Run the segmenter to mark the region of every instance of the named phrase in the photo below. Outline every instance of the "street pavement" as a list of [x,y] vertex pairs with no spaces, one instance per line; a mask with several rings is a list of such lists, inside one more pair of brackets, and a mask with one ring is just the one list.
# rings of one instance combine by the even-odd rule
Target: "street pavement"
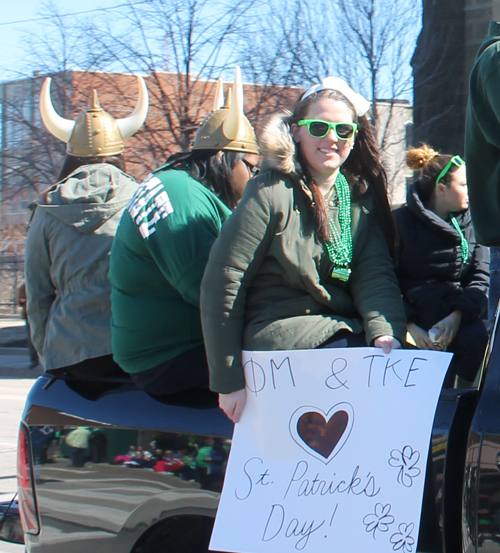
[[[18,315],[0,314],[0,458],[0,501],[10,501],[14,495],[17,487],[16,474],[16,454],[19,422],[20,422],[26,398],[35,380],[42,372],[42,368],[30,369],[30,359],[26,345],[26,326],[24,320]],[[0,542],[0,553],[24,553],[24,546]]]
[[[18,430],[26,398],[36,378],[23,378],[19,379],[2,377],[0,383],[0,501],[10,501],[17,490],[16,471],[16,455]],[[23,553],[25,546],[0,542],[0,553]]]
[[33,378],[39,376],[43,371],[41,366],[34,369],[30,369],[30,359],[27,346],[27,334],[25,322],[19,314],[0,314],[0,377],[23,378]]

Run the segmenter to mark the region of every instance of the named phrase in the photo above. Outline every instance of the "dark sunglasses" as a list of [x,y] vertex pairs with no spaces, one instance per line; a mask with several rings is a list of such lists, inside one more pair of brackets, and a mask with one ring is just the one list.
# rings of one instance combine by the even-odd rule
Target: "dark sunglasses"
[[246,165],[252,177],[257,175],[258,174],[260,170],[257,166],[253,165],[244,158],[241,161]]
[[333,129],[338,139],[343,140],[347,140],[351,138],[357,130],[358,126],[356,123],[328,122],[327,121],[306,119],[298,121],[297,125],[307,125],[307,128],[310,135],[316,138],[322,138],[326,136],[332,128]]

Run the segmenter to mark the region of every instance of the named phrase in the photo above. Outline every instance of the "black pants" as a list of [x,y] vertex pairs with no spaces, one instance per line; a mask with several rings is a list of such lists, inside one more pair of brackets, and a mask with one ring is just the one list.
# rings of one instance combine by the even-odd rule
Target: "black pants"
[[460,327],[453,341],[446,350],[454,354],[447,376],[448,381],[448,375],[453,376],[457,375],[470,382],[473,382],[476,376],[483,358],[488,339],[488,335],[486,327],[482,320],[479,318],[471,322]]
[[209,380],[208,364],[204,345],[200,345],[154,367],[150,369],[136,373],[130,373],[131,377],[139,388],[153,395],[165,395],[177,393],[196,388],[208,388]]
[[106,376],[114,376],[123,375],[124,373],[117,363],[113,359],[113,355],[109,355],[87,359],[79,363],[60,368],[47,370],[47,373],[56,376],[70,375],[76,378],[84,380],[89,380]]
[[365,333],[355,334],[346,329],[342,329],[336,333],[326,341],[318,346],[318,348],[334,348],[357,347],[365,347],[367,346]]

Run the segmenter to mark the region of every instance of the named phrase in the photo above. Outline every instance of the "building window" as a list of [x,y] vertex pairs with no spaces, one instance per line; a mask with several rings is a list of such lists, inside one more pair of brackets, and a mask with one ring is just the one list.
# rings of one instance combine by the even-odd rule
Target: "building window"
[[6,84],[4,89],[5,93],[3,109],[2,112],[5,132],[4,143],[6,149],[19,147],[27,143],[30,138],[30,129],[32,122],[33,109],[32,98],[32,90],[31,81],[27,81],[22,83],[12,83]]

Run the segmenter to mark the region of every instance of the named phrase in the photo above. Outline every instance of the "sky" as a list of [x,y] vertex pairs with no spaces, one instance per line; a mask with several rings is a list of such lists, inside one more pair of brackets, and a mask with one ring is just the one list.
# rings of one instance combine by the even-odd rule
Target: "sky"
[[[10,81],[27,75],[27,70],[23,71],[25,50],[23,46],[23,38],[28,32],[38,36],[42,33],[47,22],[41,15],[44,6],[49,1],[56,7],[59,14],[66,15],[88,13],[92,15],[98,14],[101,9],[105,18],[112,18],[128,0],[0,0],[1,9],[0,14],[0,82]],[[134,0],[134,2],[141,2],[141,0]],[[399,2],[403,0],[393,0]]]
[[[8,80],[10,71],[15,71],[22,66],[24,53],[23,44],[23,37],[25,32],[40,32],[43,28],[43,20],[40,20],[40,11],[44,3],[40,0],[1,0],[0,21],[0,81]],[[54,2],[61,14],[68,14],[122,5],[125,0],[58,0]],[[113,14],[112,10],[105,13]]]

